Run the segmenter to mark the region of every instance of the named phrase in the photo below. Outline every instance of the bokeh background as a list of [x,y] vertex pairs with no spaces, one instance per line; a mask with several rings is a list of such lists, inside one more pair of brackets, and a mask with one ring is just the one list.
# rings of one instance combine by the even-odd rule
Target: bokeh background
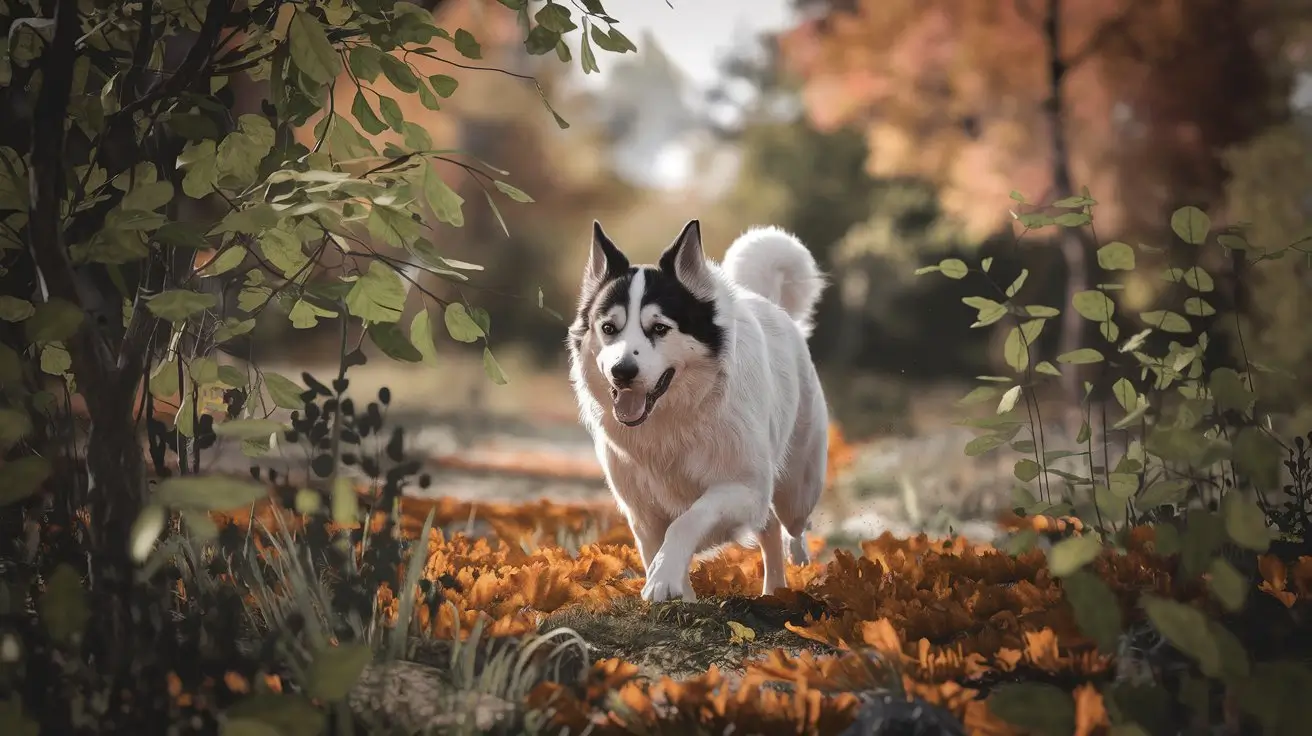
[[[352,372],[355,390],[388,385],[414,439],[447,468],[429,492],[484,499],[595,498],[604,493],[568,387],[564,338],[595,217],[634,258],[653,259],[689,218],[700,217],[709,252],[716,257],[747,226],[773,223],[798,233],[831,276],[811,346],[851,459],[816,520],[816,531],[831,538],[923,529],[968,529],[1007,504],[1011,463],[1006,457],[966,458],[960,449],[973,434],[952,424],[974,376],[1000,373],[1003,329],[976,329],[961,296],[980,293],[980,283],[912,276],[916,267],[948,257],[993,258],[998,273],[1031,272],[1022,296],[1027,303],[1061,305],[1070,267],[1090,270],[1095,242],[1167,243],[1170,212],[1187,203],[1204,208],[1218,228],[1248,222],[1254,246],[1276,249],[1312,234],[1312,3],[1308,0],[1061,0],[610,0],[606,5],[639,52],[599,55],[600,74],[524,53],[514,14],[492,0],[454,0],[434,4],[440,26],[469,28],[482,43],[485,69],[431,69],[458,78],[462,88],[436,113],[413,102],[403,114],[429,130],[437,146],[461,149],[511,173],[507,178],[537,202],[502,206],[507,235],[474,181],[449,178],[467,202],[463,229],[431,223],[443,253],[486,266],[463,293],[492,314],[491,338],[510,384],[496,387],[482,374],[481,352],[439,336],[439,369],[417,368],[378,357]],[[1284,370],[1264,380],[1263,398],[1294,410],[1295,431],[1307,432],[1312,303],[1309,260],[1302,254],[1252,265],[1217,249],[1204,264],[1217,277],[1217,305],[1242,316],[1211,327],[1219,353],[1233,352],[1241,333],[1249,359]],[[262,364],[288,374],[329,372],[338,349],[337,327],[297,331],[277,320],[255,335],[252,348]],[[1094,233],[1063,241],[1049,229],[1015,242],[1013,189],[1032,202],[1052,201],[1065,186],[1087,187],[1097,202]],[[1148,310],[1168,284],[1149,265],[1121,276],[1123,312]],[[562,130],[527,76],[534,77],[570,127]],[[415,275],[437,293],[453,287]],[[1053,72],[1061,76],[1060,99],[1053,100]]]

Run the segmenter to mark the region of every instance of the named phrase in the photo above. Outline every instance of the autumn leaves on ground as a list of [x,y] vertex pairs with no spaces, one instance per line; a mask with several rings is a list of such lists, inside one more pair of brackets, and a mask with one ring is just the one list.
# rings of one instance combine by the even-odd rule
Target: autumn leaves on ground
[[[758,598],[763,568],[758,552],[735,547],[695,567],[691,577],[699,602],[646,605],[639,600],[643,569],[627,527],[611,504],[563,505],[543,501],[516,505],[405,498],[401,505],[403,534],[415,538],[432,512],[423,577],[443,582],[444,606],[417,609],[411,631],[440,639],[467,638],[479,620],[486,637],[516,637],[566,626],[591,644],[592,665],[579,683],[542,682],[525,703],[574,733],[591,723],[595,733],[623,733],[667,727],[774,733],[839,733],[853,721],[862,703],[858,694],[890,689],[947,709],[973,734],[1023,733],[1006,719],[1008,703],[985,699],[1003,683],[1045,682],[1070,695],[1057,732],[1107,733],[1110,726],[1106,689],[1126,663],[1117,660],[1116,630],[1103,648],[1082,629],[1041,549],[1035,547],[1017,556],[960,539],[882,538],[863,542],[857,550],[825,550],[819,540],[811,540],[819,562],[788,569],[789,590]],[[1144,593],[1210,608],[1204,577],[1189,581],[1172,560],[1158,554],[1154,530],[1144,527],[1127,535],[1125,554],[1101,553],[1090,568],[1106,581],[1118,600],[1104,602],[1132,627],[1144,619],[1136,604]],[[1312,556],[1285,562],[1267,554],[1251,594],[1251,610],[1302,608],[1312,596]],[[1009,517],[1002,524],[1053,538],[1086,532],[1077,520]],[[377,603],[394,623],[400,611],[395,591],[383,589]],[[484,521],[494,533],[474,539],[461,532],[474,518]],[[836,442],[836,465],[841,467],[847,447]],[[225,518],[244,526],[245,514]]]

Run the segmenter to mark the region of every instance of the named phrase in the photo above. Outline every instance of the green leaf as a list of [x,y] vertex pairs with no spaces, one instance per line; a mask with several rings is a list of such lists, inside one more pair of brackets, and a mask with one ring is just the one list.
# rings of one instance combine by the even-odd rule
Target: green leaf
[[1109,342],[1115,342],[1119,336],[1119,328],[1114,321],[1106,321],[1098,324],[1100,334]]
[[1133,248],[1125,243],[1117,241],[1102,246],[1097,252],[1098,265],[1105,270],[1133,270],[1135,266],[1135,256]]
[[384,75],[398,91],[407,94],[412,94],[418,91],[420,84],[419,79],[407,63],[396,57],[389,54],[383,54],[378,58]]
[[999,415],[1008,413],[1014,409],[1021,395],[1021,386],[1017,385],[1010,388],[1003,395],[998,405],[996,412]]
[[437,363],[436,348],[433,337],[430,317],[427,309],[421,309],[413,318],[410,326],[409,341],[417,349],[421,356],[423,364],[434,367]]
[[146,304],[147,308],[158,317],[175,323],[184,321],[193,315],[214,308],[218,302],[214,294],[205,294],[183,289],[175,289],[162,292],[150,298]]
[[1188,244],[1201,245],[1205,243],[1210,229],[1210,218],[1199,208],[1191,206],[1186,206],[1178,209],[1172,214],[1170,221],[1171,227],[1175,234]]
[[1072,298],[1072,306],[1082,316],[1092,321],[1101,322],[1110,320],[1114,313],[1115,307],[1114,302],[1101,291],[1093,290],[1086,290],[1075,294]]
[[307,673],[307,693],[310,697],[327,702],[334,702],[344,699],[355,685],[365,668],[372,660],[372,651],[365,644],[351,643],[323,649],[316,653]]
[[1208,388],[1216,404],[1217,409],[1221,411],[1234,411],[1245,415],[1252,409],[1256,399],[1256,395],[1247,389],[1241,376],[1231,368],[1223,367],[1212,371],[1209,377]]
[[1009,299],[1015,296],[1023,286],[1027,279],[1029,273],[1028,269],[1022,269],[1020,273],[1014,281],[1009,285],[1005,291],[1005,295]]
[[303,252],[301,240],[298,235],[281,226],[267,231],[260,237],[259,243],[260,249],[267,261],[286,278],[291,279],[301,273],[310,263],[310,257]]
[[275,139],[275,134],[271,124],[262,114],[243,114],[238,119],[238,129],[228,135],[217,145],[216,158],[217,184],[243,188],[254,182],[258,176],[260,162],[270,151]]
[[354,316],[371,323],[394,322],[399,320],[403,312],[406,293],[401,277],[392,267],[378,261],[371,261],[368,271],[353,284],[345,299],[348,312]]
[[336,311],[325,309],[320,307],[305,299],[299,299],[293,305],[289,313],[289,319],[294,329],[308,329],[316,326],[320,318],[333,318],[339,315]]
[[1184,271],[1183,278],[1185,283],[1191,288],[1199,292],[1210,292],[1214,290],[1214,281],[1209,273],[1196,265]]
[[360,44],[351,47],[348,56],[348,64],[353,74],[360,80],[374,82],[382,73],[381,59],[385,54],[375,47],[365,44]]
[[1011,368],[1018,372],[1023,372],[1029,364],[1030,356],[1030,347],[1034,345],[1043,327],[1044,320],[1031,320],[1011,329],[1004,343],[1004,359]]
[[40,367],[43,373],[55,376],[65,375],[71,368],[71,356],[63,343],[53,342],[41,345],[40,360]]
[[992,433],[982,435],[975,438],[968,442],[964,449],[965,454],[969,457],[975,457],[991,451],[1005,444],[1009,441],[1010,437],[1004,434],[998,434]]
[[268,489],[262,484],[222,475],[176,476],[162,480],[155,488],[154,502],[172,508],[185,508],[209,511],[229,511],[246,507],[268,495]]
[[1184,501],[1191,483],[1185,479],[1157,480],[1146,487],[1136,500],[1136,503],[1141,510],[1151,510],[1163,505],[1177,505]]
[[540,24],[531,29],[526,36],[524,44],[526,52],[531,55],[542,55],[556,49],[561,41],[560,35]]
[[1127,378],[1123,377],[1115,381],[1112,387],[1113,395],[1122,408],[1128,412],[1132,411],[1136,408],[1138,401],[1138,395],[1132,383]]
[[33,316],[37,312],[32,304],[26,300],[3,294],[0,298],[0,319],[14,323],[21,322]]
[[1019,480],[1023,482],[1029,482],[1037,478],[1040,472],[1040,466],[1033,460],[1026,458],[1017,461],[1014,467],[1014,476]]
[[982,403],[990,400],[997,396],[1000,392],[999,388],[985,385],[976,387],[964,397],[955,402],[961,406],[967,406]]
[[240,266],[244,261],[247,255],[247,251],[245,247],[233,244],[224,248],[201,269],[197,272],[200,277],[212,277],[224,274]]
[[394,247],[402,248],[408,243],[420,237],[421,225],[410,217],[408,212],[391,207],[375,203],[370,210],[367,226],[369,233],[380,240]]
[[166,400],[178,394],[180,389],[178,370],[178,364],[176,358],[159,363],[149,379],[149,390],[152,396],[162,400]]
[[270,398],[276,406],[291,410],[303,410],[306,406],[300,395],[306,391],[299,384],[277,373],[264,370],[263,375],[265,385],[268,391]]
[[1232,564],[1222,557],[1216,557],[1212,561],[1208,571],[1207,585],[1212,594],[1216,599],[1228,611],[1233,613],[1242,609],[1248,592],[1249,582]]
[[374,135],[380,134],[387,129],[387,125],[375,115],[372,108],[361,90],[356,90],[351,107],[352,114],[360,124],[361,128],[367,133]]
[[60,563],[46,581],[46,587],[37,604],[39,616],[50,637],[60,644],[71,644],[81,637],[91,616],[81,578],[78,572],[66,563]]
[[570,11],[561,4],[550,3],[542,7],[534,16],[536,21],[542,26],[559,34],[564,34],[577,29],[577,24],[572,21]]
[[138,185],[126,194],[119,203],[119,208],[125,211],[136,211],[151,212],[165,206],[173,199],[174,191],[172,184],[167,181],[155,181]]
[[215,383],[219,380],[218,364],[213,358],[205,357],[197,357],[192,360],[188,366],[188,371],[191,378],[195,383],[202,386]]
[[12,348],[6,345],[0,344],[0,386],[16,385],[22,382],[22,364],[17,352]]
[[962,299],[963,303],[977,310],[978,314],[975,323],[970,326],[973,328],[985,326],[995,323],[1007,314],[1006,307],[998,302],[980,296],[969,296]]
[[385,354],[394,359],[405,362],[419,362],[424,358],[423,354],[411,344],[399,326],[394,322],[385,322],[369,325],[367,332],[372,342]]
[[1034,369],[1036,373],[1037,373],[1055,376],[1060,376],[1061,372],[1058,368],[1047,361],[1042,361],[1036,365]]
[[61,299],[56,298],[35,306],[33,315],[23,322],[25,337],[29,343],[62,342],[73,337],[81,326],[84,316],[84,312],[71,303]]
[[444,311],[444,321],[448,332],[454,340],[466,343],[472,343],[485,336],[485,332],[474,320],[463,304],[454,302],[447,305]]
[[1064,577],[1078,571],[1098,557],[1102,550],[1102,544],[1095,535],[1088,534],[1067,538],[1057,543],[1048,551],[1048,566],[1053,575],[1060,577]]
[[149,504],[143,508],[134,522],[129,535],[129,543],[130,553],[133,561],[139,564],[146,560],[163,530],[168,516],[164,508],[156,504]]
[[1184,308],[1187,315],[1201,317],[1210,316],[1216,313],[1216,309],[1203,299],[1199,297],[1190,297],[1185,300]]
[[506,385],[508,380],[489,348],[485,346],[483,353],[483,365],[485,373],[494,384],[501,385]]
[[[394,98],[386,96],[381,96],[379,103],[380,111],[388,126],[394,130],[400,132],[404,132],[406,123],[400,107]],[[418,88],[418,82],[416,84]]]
[[1058,316],[1061,312],[1055,308],[1042,305],[1027,305],[1024,310],[1028,316],[1038,318],[1049,318]]
[[1269,548],[1272,537],[1265,515],[1256,503],[1243,497],[1242,493],[1236,490],[1232,490],[1223,496],[1221,510],[1224,517],[1225,532],[1236,545],[1261,553],[1266,552]]
[[963,279],[968,273],[968,267],[962,260],[953,258],[941,260],[939,266],[939,270],[944,275],[955,280]]
[[522,203],[531,203],[535,201],[526,193],[511,185],[500,180],[494,180],[494,184],[497,189],[514,201]]
[[997,717],[1027,732],[1044,736],[1068,736],[1075,731],[1075,705],[1069,694],[1053,685],[1042,683],[1007,683],[999,686],[990,694],[986,701],[988,709]]
[[1056,224],[1064,227],[1075,228],[1081,227],[1089,224],[1092,220],[1091,216],[1086,213],[1078,213],[1070,212],[1056,216],[1053,220]]
[[425,199],[436,217],[441,221],[456,227],[462,227],[464,223],[462,208],[464,201],[462,197],[458,194],[440,177],[435,168],[430,166],[425,172],[423,178],[423,190]]
[[1210,630],[1207,617],[1199,610],[1191,606],[1155,595],[1144,593],[1140,599],[1140,604],[1152,624],[1164,638],[1179,650],[1199,663],[1204,672],[1219,672],[1221,664],[1221,654],[1217,643]]
[[439,96],[443,98],[450,98],[458,88],[458,80],[450,76],[441,74],[433,75],[428,78],[434,92]]
[[1184,578],[1196,576],[1205,572],[1212,558],[1225,542],[1225,525],[1220,515],[1204,509],[1191,509],[1186,512],[1183,533],[1180,538],[1180,562]]
[[1091,348],[1083,348],[1059,355],[1056,359],[1059,363],[1068,364],[1087,364],[1101,362],[1104,358],[1100,352]]
[[247,385],[247,375],[235,366],[227,365],[222,365],[218,367],[218,382],[231,388],[239,388]]
[[1062,588],[1076,620],[1082,632],[1096,643],[1103,652],[1109,654],[1117,653],[1123,628],[1122,614],[1118,600],[1103,580],[1087,570],[1079,570],[1062,579]]
[[1279,487],[1282,465],[1285,458],[1285,451],[1277,441],[1259,427],[1248,426],[1241,428],[1233,444],[1232,455],[1236,470],[1248,479],[1259,490],[1272,491]]
[[464,57],[477,60],[482,58],[481,48],[474,36],[462,28],[457,30],[454,35],[453,42],[458,52]]
[[210,231],[207,235],[216,235],[226,233],[258,234],[277,225],[279,221],[278,213],[265,203],[260,203],[244,208],[230,211]]
[[24,500],[37,493],[51,474],[53,469],[51,463],[47,458],[36,456],[27,456],[8,462],[4,466],[4,483],[0,485],[0,507]]
[[288,30],[287,40],[289,44],[291,60],[302,73],[311,80],[319,84],[327,84],[335,80],[342,71],[340,57],[327,36],[324,28],[320,21],[305,11],[299,9],[293,14]]
[[16,444],[29,434],[32,428],[30,417],[26,412],[0,406],[0,450],[7,450]]

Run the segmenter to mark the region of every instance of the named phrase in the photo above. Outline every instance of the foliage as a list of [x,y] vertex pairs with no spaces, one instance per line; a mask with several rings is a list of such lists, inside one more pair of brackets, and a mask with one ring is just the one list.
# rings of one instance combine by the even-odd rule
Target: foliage
[[[1209,329],[1217,320],[1217,280],[1202,266],[1208,247],[1222,248],[1240,258],[1260,258],[1239,228],[1214,233],[1204,211],[1188,205],[1173,212],[1169,226],[1182,246],[1166,247],[1107,242],[1096,251],[1102,284],[1074,295],[1068,308],[1098,328],[1096,343],[1046,360],[1038,341],[1046,325],[1062,313],[1058,308],[1025,302],[1022,295],[1028,270],[999,275],[986,257],[976,269],[954,258],[918,270],[986,285],[986,294],[962,299],[975,314],[974,328],[1010,324],[1003,357],[1011,374],[985,377],[962,403],[997,403],[989,415],[962,420],[982,432],[964,451],[976,456],[1008,446],[1017,454],[1013,503],[1020,516],[1075,517],[1078,533],[1047,547],[1048,569],[1059,578],[1082,631],[1107,652],[1119,651],[1127,633],[1106,574],[1090,574],[1090,564],[1104,557],[1104,544],[1129,556],[1135,534],[1151,528],[1157,553],[1179,565],[1172,592],[1202,580],[1212,602],[1194,607],[1156,593],[1143,595],[1137,605],[1157,632],[1190,661],[1191,675],[1154,679],[1205,723],[1214,721],[1206,699],[1217,684],[1239,697],[1239,708],[1270,732],[1292,727],[1290,703],[1276,705],[1253,695],[1269,687],[1275,663],[1255,660],[1245,648],[1259,638],[1253,631],[1230,627],[1207,614],[1219,611],[1231,624],[1252,622],[1248,601],[1254,572],[1272,577],[1262,587],[1278,598],[1285,588],[1282,557],[1306,545],[1306,445],[1301,437],[1290,447],[1274,433],[1276,406],[1261,397],[1262,378],[1272,371],[1240,354],[1237,366],[1209,346]],[[1086,377],[1077,448],[1054,447],[1046,433],[1039,394],[1045,381],[1082,368]],[[1021,235],[1043,227],[1092,228],[1094,199],[1085,194],[1035,208],[1014,192]],[[1118,302],[1125,274],[1153,274],[1170,284],[1169,300],[1134,314],[1123,314]],[[1014,553],[1032,550],[1040,536],[1027,528],[1006,543]],[[1113,722],[1150,727],[1132,714],[1121,713]],[[1306,663],[1291,666],[1307,677]]]
[[[1107,232],[1156,226],[1174,204],[1170,197],[1211,204],[1218,201],[1226,173],[1211,152],[1246,140],[1280,117],[1271,103],[1277,86],[1263,53],[1264,42],[1279,43],[1291,24],[1271,21],[1266,3],[1159,0],[1010,0],[992,4],[870,0],[811,0],[818,11],[780,39],[784,56],[803,84],[802,96],[809,118],[824,132],[849,124],[864,132],[871,151],[866,163],[874,176],[918,176],[938,186],[944,209],[980,241],[1006,223],[1003,196],[1010,186],[1037,193],[1055,187],[1053,136],[1047,108],[1054,80],[1065,92],[1059,112],[1068,142],[1072,177],[1105,194],[1101,219]],[[1046,22],[1056,24],[1050,39]]]
[[[451,164],[477,184],[498,220],[497,199],[532,202],[502,171],[457,151],[437,150],[425,128],[405,118],[397,97],[381,91],[380,79],[434,111],[458,90],[452,76],[416,74],[415,57],[466,68],[484,56],[483,46],[467,29],[439,27],[429,9],[397,1],[295,3],[276,0],[114,3],[57,1],[0,4],[8,41],[1,64],[6,119],[0,154],[0,256],[6,292],[0,296],[0,441],[9,478],[0,508],[6,570],[5,611],[22,631],[18,660],[5,659],[4,693],[44,730],[165,732],[199,708],[206,728],[229,700],[167,694],[221,678],[216,662],[282,666],[314,698],[337,701],[368,658],[375,588],[386,579],[399,589],[399,547],[387,527],[353,559],[341,540],[264,536],[260,558],[250,556],[260,534],[223,538],[208,513],[251,503],[267,494],[265,482],[197,475],[203,451],[230,440],[256,458],[303,439],[316,450],[309,469],[327,488],[290,488],[269,475],[291,508],[352,523],[357,502],[343,474],[356,468],[374,480],[374,503],[396,496],[415,468],[401,464],[382,475],[377,461],[344,450],[382,425],[377,403],[356,417],[344,397],[347,367],[363,362],[363,339],[394,360],[432,362],[434,320],[461,342],[479,343],[489,380],[507,382],[490,348],[491,316],[461,291],[481,268],[443,254],[440,228],[462,226],[466,203],[435,165]],[[341,329],[343,365],[331,389],[305,376],[306,385],[228,359],[258,325],[273,320],[302,330],[333,319]],[[581,8],[504,1],[525,28],[524,51],[571,60],[563,36],[580,31],[584,70],[596,71],[594,46],[619,53],[635,50],[598,1]],[[259,604],[251,623],[277,639],[256,657],[244,650],[235,601]],[[450,282],[456,297],[443,298],[415,285],[413,273],[422,270]],[[142,422],[157,484],[150,488],[138,430]],[[412,286],[428,304],[403,325]],[[355,89],[349,112],[334,105],[339,84]],[[89,432],[72,421],[74,402],[87,408]],[[259,105],[243,110],[239,102],[251,88]],[[234,676],[243,682],[263,682],[252,669]],[[384,451],[399,461],[399,434]],[[289,429],[275,412],[295,409]],[[328,570],[341,578],[323,587]]]

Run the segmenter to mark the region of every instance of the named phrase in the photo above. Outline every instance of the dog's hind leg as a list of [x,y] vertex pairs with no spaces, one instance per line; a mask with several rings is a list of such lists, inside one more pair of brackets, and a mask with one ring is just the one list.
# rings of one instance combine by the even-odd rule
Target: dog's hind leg
[[783,531],[782,526],[774,512],[769,515],[765,528],[758,536],[764,564],[764,581],[762,595],[773,595],[777,589],[788,587],[784,555]]

